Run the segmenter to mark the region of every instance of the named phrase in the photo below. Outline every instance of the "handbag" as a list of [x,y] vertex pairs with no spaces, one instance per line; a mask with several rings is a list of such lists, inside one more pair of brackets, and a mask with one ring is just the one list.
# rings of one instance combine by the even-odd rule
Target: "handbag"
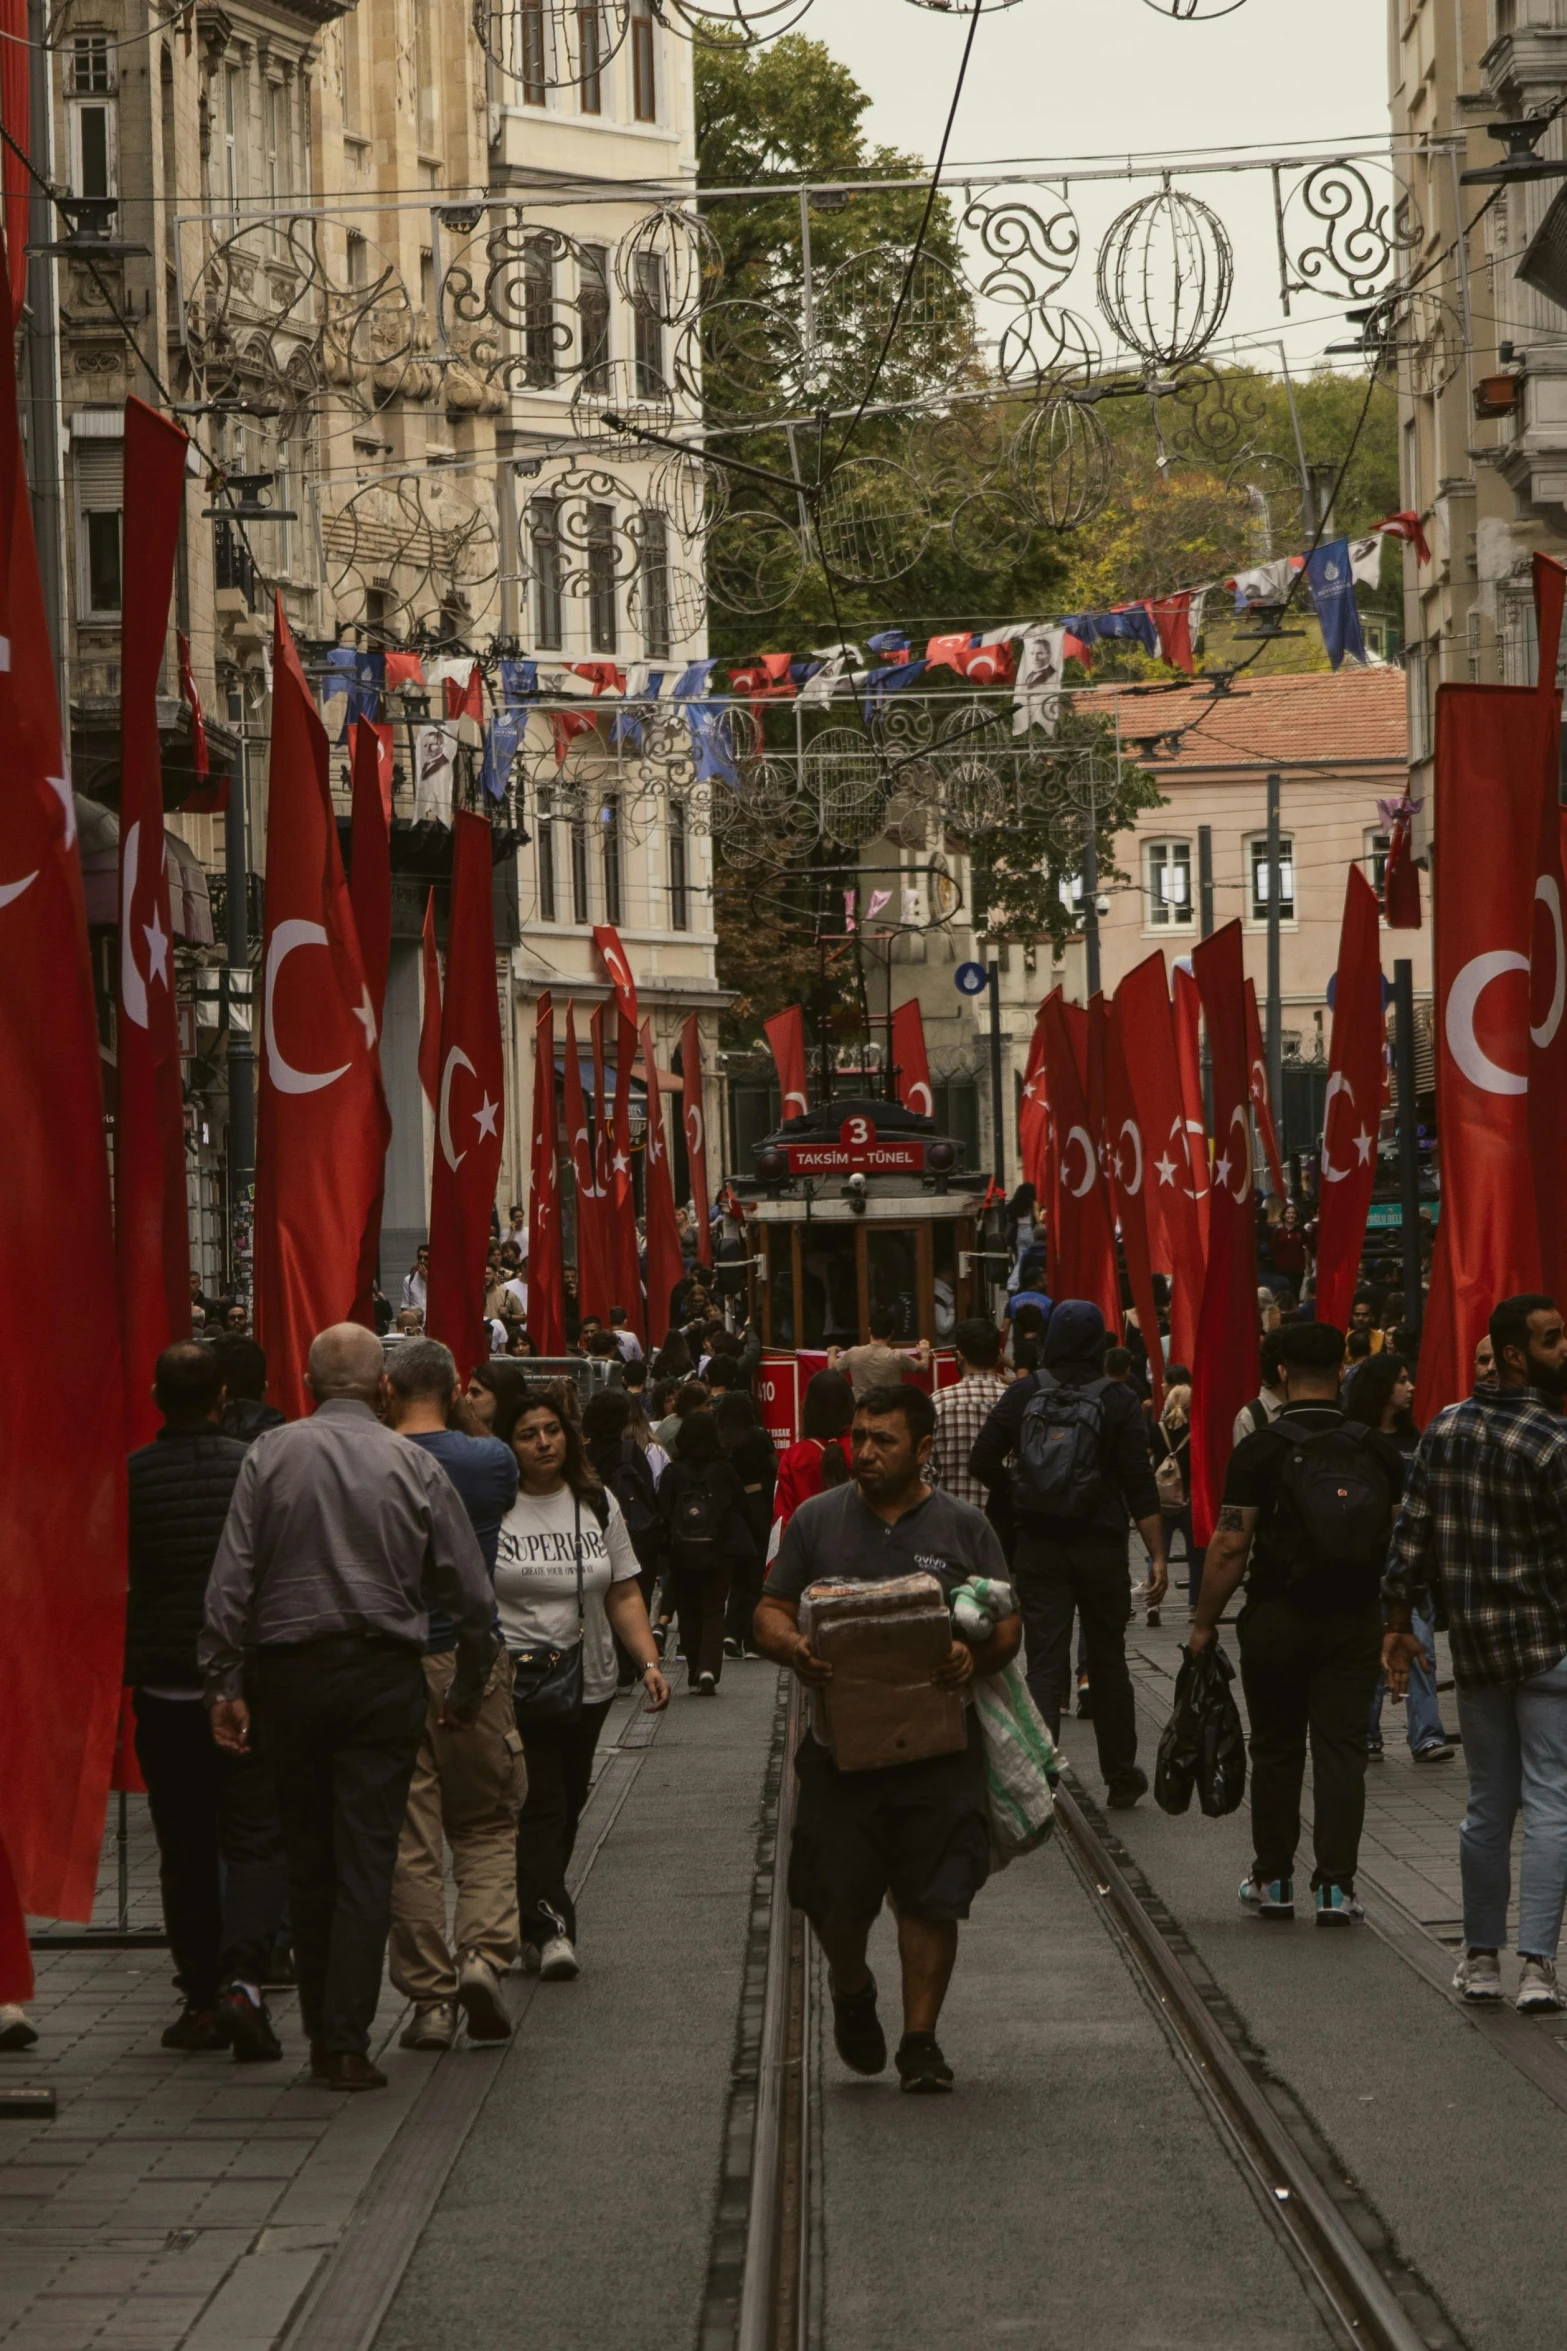
[[574,1542],[577,1594],[578,1634],[576,1642],[564,1648],[542,1646],[513,1651],[513,1701],[516,1724],[522,1732],[546,1725],[566,1724],[579,1718],[584,1706],[583,1649],[585,1633],[584,1587],[580,1522],[580,1501],[574,1496]]
[[1177,1454],[1172,1448],[1155,1467],[1155,1482],[1161,1509],[1173,1512],[1183,1509],[1186,1502],[1185,1484]]

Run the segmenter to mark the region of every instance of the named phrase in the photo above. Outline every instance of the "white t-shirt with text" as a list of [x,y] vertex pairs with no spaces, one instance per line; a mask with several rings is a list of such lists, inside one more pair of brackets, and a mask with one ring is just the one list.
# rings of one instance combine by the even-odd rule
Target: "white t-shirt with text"
[[640,1568],[617,1500],[608,1495],[608,1524],[601,1530],[595,1511],[564,1487],[558,1494],[542,1497],[520,1493],[500,1528],[495,1576],[495,1594],[502,1633],[509,1650],[542,1647],[564,1649],[577,1641],[576,1539],[579,1523],[583,1572],[583,1681],[585,1702],[592,1704],[614,1696],[618,1668],[604,1600],[610,1584],[636,1578]]

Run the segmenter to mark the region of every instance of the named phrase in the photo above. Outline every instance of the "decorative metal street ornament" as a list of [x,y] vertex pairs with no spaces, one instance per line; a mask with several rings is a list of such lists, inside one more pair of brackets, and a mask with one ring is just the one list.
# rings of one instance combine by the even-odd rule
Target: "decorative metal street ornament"
[[651,0],[653,12],[667,29],[700,44],[739,47],[757,47],[787,32],[807,14],[812,0]]
[[540,102],[546,90],[590,85],[625,42],[630,18],[629,0],[590,0],[587,6],[576,0],[478,0],[473,0],[472,17],[475,35],[486,55],[534,103]]
[[1097,284],[1101,310],[1124,343],[1148,363],[1168,370],[1194,361],[1216,335],[1226,315],[1233,286],[1233,252],[1222,222],[1208,206],[1166,182],[1123,212],[1108,230],[1098,255]]
[[1243,5],[1245,0],[1145,0],[1145,4],[1162,14],[1177,21],[1207,20],[1227,16]]
[[819,556],[825,568],[854,585],[873,586],[895,579],[914,567],[930,538],[931,516],[918,484],[906,467],[881,457],[867,456],[848,459],[836,468],[817,500],[814,521]]
[[1079,529],[1099,515],[1109,498],[1112,453],[1108,433],[1095,407],[1060,390],[1032,409],[1013,441],[1011,456],[1012,482],[1021,505],[1032,518],[1054,531]]

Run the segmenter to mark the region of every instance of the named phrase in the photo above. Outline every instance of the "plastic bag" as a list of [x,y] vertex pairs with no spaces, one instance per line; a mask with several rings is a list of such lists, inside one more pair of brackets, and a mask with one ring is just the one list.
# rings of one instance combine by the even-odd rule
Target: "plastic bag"
[[996,1674],[974,1677],[972,1692],[983,1743],[991,1839],[993,1871],[1046,1842],[1054,1827],[1054,1785],[1060,1771],[1053,1741],[1030,1696],[1022,1674],[1014,1663]]
[[1186,1812],[1195,1788],[1201,1810],[1206,1817],[1221,1817],[1237,1809],[1244,1798],[1246,1767],[1245,1737],[1230,1687],[1234,1677],[1233,1666],[1216,1643],[1194,1656],[1184,1651],[1170,1718],[1160,1739],[1155,1774],[1155,1799],[1161,1809],[1174,1815]]

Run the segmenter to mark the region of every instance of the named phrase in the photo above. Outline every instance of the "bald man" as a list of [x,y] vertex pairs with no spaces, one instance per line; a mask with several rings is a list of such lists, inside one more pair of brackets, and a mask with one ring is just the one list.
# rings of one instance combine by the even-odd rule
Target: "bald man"
[[199,1655],[218,1745],[243,1752],[254,1738],[272,1756],[288,1867],[299,1992],[314,2078],[345,2091],[386,2086],[367,2052],[381,1986],[398,1841],[425,1716],[426,1595],[456,1624],[456,1665],[442,1720],[459,1729],[474,1722],[495,1652],[493,1595],[479,1544],[455,1488],[433,1455],[395,1435],[378,1417],[386,1386],[381,1342],[358,1324],[337,1324],[317,1336],[307,1368],[315,1413],[260,1437],[246,1455],[208,1584]]

